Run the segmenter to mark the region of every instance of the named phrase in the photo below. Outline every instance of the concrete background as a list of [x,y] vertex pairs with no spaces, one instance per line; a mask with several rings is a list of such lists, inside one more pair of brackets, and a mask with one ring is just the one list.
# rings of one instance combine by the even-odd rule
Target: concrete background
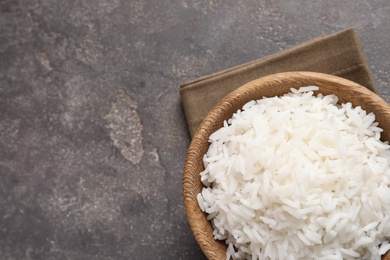
[[390,102],[390,4],[389,0],[357,1],[329,0],[296,1],[274,0],[216,0],[202,1],[116,0],[76,1],[1,0],[0,8],[0,259],[205,259],[188,226],[182,201],[181,183],[184,160],[190,141],[179,94],[179,85],[186,81],[278,52],[320,35],[333,33],[352,26],[359,32],[379,94]]

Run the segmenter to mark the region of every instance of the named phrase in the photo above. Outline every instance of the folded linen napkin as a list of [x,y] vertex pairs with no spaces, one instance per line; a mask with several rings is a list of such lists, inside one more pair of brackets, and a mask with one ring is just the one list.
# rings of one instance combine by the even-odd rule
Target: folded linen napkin
[[260,77],[280,72],[293,71],[309,71],[327,73],[346,78],[362,85],[376,93],[376,90],[367,64],[367,60],[363,51],[357,32],[351,28],[337,33],[312,39],[300,45],[273,55],[238,66],[184,83],[180,87],[180,92],[187,122],[191,136],[192,138],[201,122],[210,110],[224,97],[232,91],[248,82]]

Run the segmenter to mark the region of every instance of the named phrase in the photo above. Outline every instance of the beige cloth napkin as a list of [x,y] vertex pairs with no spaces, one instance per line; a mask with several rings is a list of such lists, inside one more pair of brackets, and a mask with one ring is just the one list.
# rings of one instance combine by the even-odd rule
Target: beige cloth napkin
[[219,101],[233,90],[250,81],[260,77],[280,72],[293,71],[309,71],[327,73],[343,77],[356,82],[366,87],[375,92],[376,91],[358,35],[356,31],[352,29],[348,29],[337,33],[326,36],[322,36],[311,40],[292,48],[270,56],[254,61],[185,83],[180,86],[180,93],[191,137],[194,135],[201,122],[208,113]]

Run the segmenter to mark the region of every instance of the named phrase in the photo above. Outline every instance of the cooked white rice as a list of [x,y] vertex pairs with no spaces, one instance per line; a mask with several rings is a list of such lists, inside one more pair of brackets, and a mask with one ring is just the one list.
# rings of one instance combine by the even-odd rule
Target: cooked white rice
[[226,122],[223,127],[210,136],[211,145],[204,159],[205,170],[201,174],[201,179],[205,187],[197,197],[200,208],[207,213],[214,227],[214,239],[225,240],[228,245],[227,259],[292,259],[377,259],[390,249],[388,238],[390,231],[390,146],[380,140],[380,129],[373,113],[368,114],[359,107],[354,108],[350,103],[338,105],[336,95],[314,95],[313,90],[319,89],[313,86],[300,88],[280,97],[266,98],[249,102]]

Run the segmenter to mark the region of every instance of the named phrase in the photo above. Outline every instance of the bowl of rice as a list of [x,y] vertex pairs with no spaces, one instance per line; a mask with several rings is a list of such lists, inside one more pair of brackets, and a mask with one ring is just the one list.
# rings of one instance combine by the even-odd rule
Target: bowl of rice
[[387,259],[390,248],[390,144],[390,105],[377,95],[361,85],[339,77],[315,72],[287,72],[268,76],[249,82],[228,95],[214,107],[201,124],[193,138],[185,162],[183,180],[183,193],[186,212],[193,234],[208,259]]

